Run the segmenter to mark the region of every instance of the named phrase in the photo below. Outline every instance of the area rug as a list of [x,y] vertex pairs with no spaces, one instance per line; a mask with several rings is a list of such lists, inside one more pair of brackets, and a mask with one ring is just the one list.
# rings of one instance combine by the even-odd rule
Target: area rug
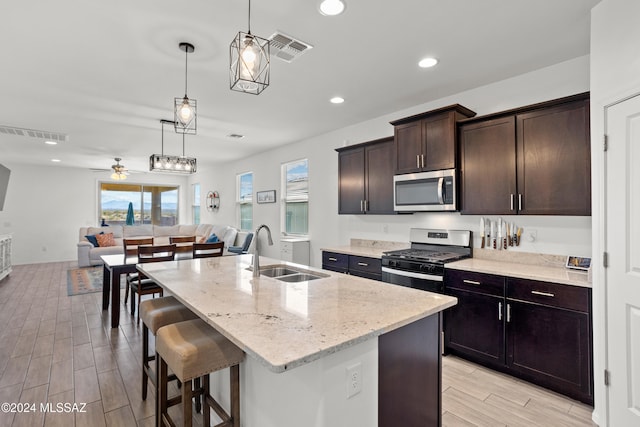
[[69,296],[89,293],[100,292],[102,291],[103,277],[103,266],[94,266],[96,267],[75,268],[67,270],[67,290]]

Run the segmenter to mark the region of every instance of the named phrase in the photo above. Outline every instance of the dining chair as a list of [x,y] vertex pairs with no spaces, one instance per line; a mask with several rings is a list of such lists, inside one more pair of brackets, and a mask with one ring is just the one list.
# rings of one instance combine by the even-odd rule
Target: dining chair
[[[153,237],[146,238],[127,238],[123,239],[123,242],[125,257],[133,256],[137,256],[138,250],[138,246],[145,245],[153,245]],[[132,281],[137,281],[138,277],[138,273],[130,273],[126,275],[126,279],[124,303],[127,304],[129,292],[130,285]]]
[[170,244],[177,244],[177,252],[191,252],[191,244],[196,243],[196,235],[193,236],[170,236],[169,239]]
[[[173,261],[176,255],[176,244],[168,244],[170,245],[142,246],[138,246],[138,264],[154,262]],[[135,310],[135,303],[133,297],[134,292],[138,294],[138,308],[140,304],[142,295],[153,294],[158,294],[163,297],[163,289],[154,281],[146,276],[142,272],[138,272],[138,280],[131,283],[132,300],[131,303],[131,314],[133,317]],[[137,321],[139,324],[140,314],[138,309]]]
[[214,243],[193,243],[193,249],[192,256],[194,259],[197,258],[218,257],[223,255],[224,246],[224,242],[218,242]]

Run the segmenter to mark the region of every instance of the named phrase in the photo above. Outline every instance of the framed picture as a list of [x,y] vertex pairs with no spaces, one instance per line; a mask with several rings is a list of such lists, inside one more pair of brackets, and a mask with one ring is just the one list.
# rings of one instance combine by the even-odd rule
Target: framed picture
[[260,191],[256,193],[257,204],[258,203],[275,203],[276,199],[276,190],[270,190],[266,191]]
[[588,270],[591,264],[591,258],[583,257],[572,256],[568,256],[566,263],[566,268],[581,270]]

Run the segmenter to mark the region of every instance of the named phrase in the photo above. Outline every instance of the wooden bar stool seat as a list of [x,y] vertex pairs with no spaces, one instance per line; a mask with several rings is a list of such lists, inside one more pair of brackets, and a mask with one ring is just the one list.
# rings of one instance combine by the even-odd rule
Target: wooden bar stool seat
[[155,336],[159,328],[171,324],[189,320],[197,319],[198,316],[172,296],[168,296],[142,301],[138,309],[143,323],[142,369],[142,400],[146,400],[147,394],[148,381],[151,380],[155,391],[157,384],[158,363],[156,360],[156,365],[155,374],[151,369],[149,363],[156,359],[155,354],[149,356],[149,331]]
[[[191,401],[193,397],[203,396],[203,426],[210,427],[210,409],[213,409],[223,421],[215,427],[240,427],[240,394],[239,365],[244,358],[244,352],[201,319],[196,319],[172,324],[162,327],[157,331],[156,342],[156,352],[159,359],[158,396],[159,402],[158,415],[158,425],[175,425],[168,413],[168,407],[181,403],[183,407],[184,426],[192,426],[192,410]],[[230,414],[209,394],[209,373],[230,367]],[[170,369],[183,384],[182,395],[169,399],[167,393],[168,369]],[[202,378],[202,386],[192,390],[193,380]]]

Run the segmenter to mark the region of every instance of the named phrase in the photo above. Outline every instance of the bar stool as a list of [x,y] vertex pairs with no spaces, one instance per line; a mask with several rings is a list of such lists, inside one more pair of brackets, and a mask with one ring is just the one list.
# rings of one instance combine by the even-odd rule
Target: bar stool
[[[159,328],[171,324],[199,318],[198,316],[172,296],[168,296],[141,301],[138,310],[143,323],[142,369],[142,400],[146,400],[147,394],[148,379],[152,382],[154,389],[157,389],[158,362],[155,355],[149,355],[149,331],[155,336]],[[151,370],[149,362],[156,360],[156,367],[155,374]]]
[[[158,395],[157,425],[175,425],[168,413],[168,407],[181,403],[183,407],[184,426],[192,426],[192,412],[191,401],[193,397],[203,396],[203,426],[210,427],[210,407],[223,421],[215,427],[240,427],[240,393],[239,364],[244,358],[244,352],[232,343],[201,319],[196,319],[164,326],[157,331],[156,344],[156,353],[159,358]],[[230,398],[231,406],[229,415],[210,394],[209,383],[210,373],[223,369],[230,366]],[[181,395],[169,399],[167,389],[169,367],[183,384]],[[202,378],[202,387],[192,390],[192,380]]]

